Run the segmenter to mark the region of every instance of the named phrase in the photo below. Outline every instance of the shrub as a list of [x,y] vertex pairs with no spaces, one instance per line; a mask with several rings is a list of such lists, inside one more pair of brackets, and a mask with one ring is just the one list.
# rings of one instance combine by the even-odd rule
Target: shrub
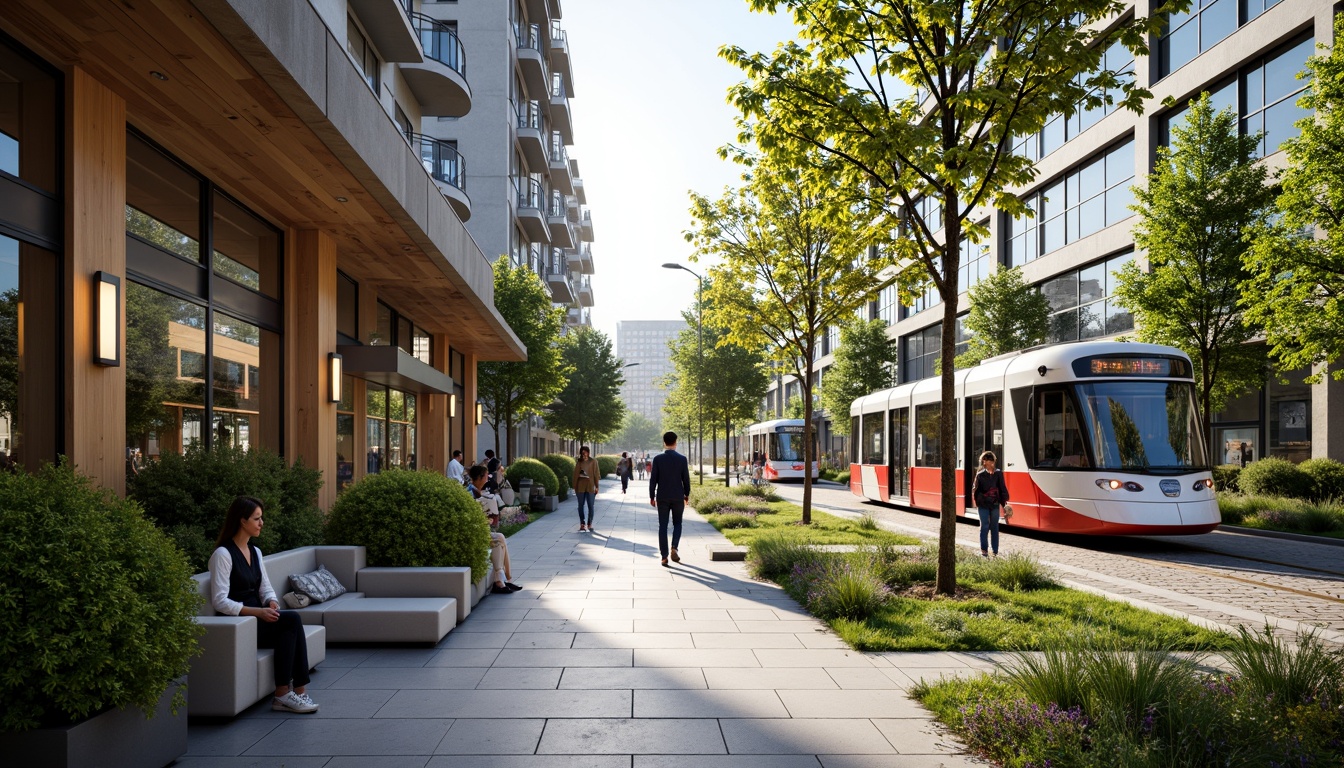
[[1093,721],[1105,720],[1115,730],[1138,734],[1146,718],[1166,715],[1170,707],[1185,696],[1195,685],[1195,659],[1176,657],[1163,650],[1127,650],[1116,648],[1103,648],[1089,652],[1085,671],[1088,699],[1085,709]]
[[775,491],[774,486],[768,483],[761,483],[760,485],[744,484],[732,487],[729,492],[734,495],[755,498],[765,502],[776,502],[784,500]]
[[520,486],[520,481],[524,478],[530,478],[534,485],[541,484],[545,489],[545,494],[549,496],[558,496],[560,489],[559,478],[547,465],[535,459],[523,458],[517,460],[507,468],[505,475],[507,480],[518,490]]
[[575,459],[563,454],[552,453],[541,456],[538,460],[553,471],[560,483],[561,492],[571,489],[570,479],[573,477],[576,465]]
[[715,527],[720,530],[728,529],[749,528],[756,526],[756,514],[749,512],[731,512],[717,515],[713,521]]
[[1232,493],[1239,492],[1239,477],[1243,467],[1237,465],[1220,465],[1213,468],[1212,474],[1216,491]]
[[880,545],[872,550],[874,561],[880,570],[883,580],[889,585],[902,587],[917,583],[935,581],[937,572],[937,546],[922,547],[918,552],[908,553],[901,551],[890,545]]
[[471,566],[473,582],[488,574],[489,524],[479,504],[466,489],[442,475],[429,471],[390,470],[366,477],[346,489],[338,498],[331,511],[327,527],[327,539],[333,544],[366,546],[369,566],[418,567]]
[[1055,582],[1043,567],[1031,556],[1015,553],[1006,557],[990,560],[980,557],[969,557],[958,565],[960,578],[989,582],[1012,591],[1031,591],[1055,586]]
[[[824,619],[847,619],[857,621],[865,620],[874,614],[891,599],[892,593],[867,564],[858,564],[846,559],[830,557],[810,567],[816,574],[799,574],[795,577],[805,579],[811,584],[807,592],[807,605],[814,614]],[[809,566],[799,566],[796,570],[807,570]]]
[[875,517],[869,512],[864,512],[860,517],[857,523],[857,527],[861,530],[875,531],[879,529],[878,523]]
[[928,611],[924,616],[924,622],[940,633],[952,636],[958,636],[964,633],[965,629],[966,616],[960,612],[949,608],[939,607]]
[[595,457],[598,463],[601,478],[616,474],[616,468],[620,458],[619,456],[605,455],[600,455]]
[[1337,690],[1344,672],[1339,656],[1326,648],[1313,632],[1298,636],[1296,646],[1275,636],[1270,626],[1254,633],[1239,625],[1238,634],[1224,656],[1236,671],[1242,685],[1261,697],[1269,697],[1288,705],[1335,697],[1326,694]]
[[837,473],[834,479],[836,482],[845,485],[849,485],[851,475],[850,471],[846,470]]
[[968,742],[996,760],[1008,765],[1084,765],[1084,754],[1088,744],[1088,721],[1080,707],[1064,708],[1052,703],[1043,706],[1023,699],[986,699],[960,709],[961,725]]
[[1310,478],[1312,489],[1312,498],[1318,501],[1329,500],[1344,500],[1344,463],[1327,458],[1314,458],[1306,461],[1297,466]]
[[[6,660],[0,679],[0,731],[19,731],[77,721],[106,709],[134,706],[151,711],[172,680],[188,672],[188,658],[196,653],[199,627],[194,621],[198,599],[187,560],[167,535],[147,520],[137,505],[98,488],[66,464],[45,467],[35,475],[0,472],[0,607],[0,655]],[[174,698],[175,708],[183,702],[180,691]]]
[[190,566],[197,572],[205,571],[227,508],[239,494],[259,498],[265,511],[266,525],[255,543],[264,552],[275,552],[321,543],[323,520],[316,501],[323,480],[320,470],[305,467],[300,460],[289,467],[282,457],[262,449],[245,450],[223,446],[208,451],[196,445],[182,454],[168,452],[128,479],[128,495],[142,506],[147,517],[171,536],[187,555]]
[[798,542],[780,530],[756,538],[749,546],[747,564],[752,574],[758,578],[769,578],[782,576],[792,573],[796,565],[809,562],[817,556],[807,545]]
[[1051,646],[1038,653],[1020,653],[1000,668],[1006,679],[1017,687],[1034,703],[1042,706],[1054,704],[1066,709],[1083,706],[1088,700],[1087,675],[1088,650],[1073,644],[1065,646]]
[[1238,482],[1240,491],[1247,494],[1258,495],[1284,496],[1301,499],[1310,497],[1312,492],[1312,478],[1298,466],[1284,459],[1269,457],[1249,464],[1241,471]]

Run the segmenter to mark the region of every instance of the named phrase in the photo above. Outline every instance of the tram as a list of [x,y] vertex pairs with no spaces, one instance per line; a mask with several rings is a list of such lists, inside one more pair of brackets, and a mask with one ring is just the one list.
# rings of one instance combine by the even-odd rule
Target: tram
[[[744,441],[744,455],[764,458],[762,477],[769,481],[784,479],[803,479],[805,464],[803,444],[804,421],[800,419],[782,419],[751,424],[743,430]],[[819,462],[814,458],[811,467],[811,475],[814,480],[819,477]],[[817,435],[814,429],[812,437],[812,456],[817,457]]]
[[[1107,535],[1208,533],[1220,524],[1220,515],[1196,402],[1191,361],[1177,349],[1156,345],[1106,341],[1057,344],[1003,355],[955,373],[957,432],[955,483],[958,515],[979,518],[970,493],[980,454],[989,449],[999,457],[1013,507],[1011,526],[1077,534]],[[862,498],[932,511],[941,509],[941,469],[939,463],[941,380],[931,377],[856,399],[851,408],[851,491]]]

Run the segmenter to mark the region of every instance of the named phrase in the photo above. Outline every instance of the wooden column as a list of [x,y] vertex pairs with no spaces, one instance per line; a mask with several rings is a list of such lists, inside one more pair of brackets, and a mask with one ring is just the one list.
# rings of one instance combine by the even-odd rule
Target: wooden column
[[65,185],[66,195],[63,294],[68,322],[64,330],[66,355],[64,428],[66,452],[79,471],[122,496],[125,492],[125,377],[124,330],[122,334],[122,365],[111,368],[93,363],[96,328],[95,271],[106,271],[122,278],[118,325],[125,329],[125,294],[126,105],[123,99],[79,67],[71,68],[66,79],[65,124]]
[[[482,451],[478,449],[478,438],[479,426],[476,422],[476,402],[478,398],[477,379],[478,356],[473,352],[464,354],[463,376],[464,398],[464,403],[460,404],[459,412],[466,420],[466,443],[463,447],[464,454],[468,459],[483,455]],[[507,449],[503,449],[497,453],[505,454]]]
[[[422,395],[418,417],[418,433],[420,457],[419,468],[427,468],[443,474],[446,470],[450,449],[449,395]],[[447,338],[445,334],[433,334],[431,338],[432,356],[437,370],[448,373],[450,368]]]
[[328,233],[315,230],[304,230],[291,237],[286,260],[286,285],[290,287],[285,303],[287,322],[285,341],[287,360],[286,370],[287,412],[290,416],[286,426],[286,455],[291,462],[301,458],[306,466],[320,468],[323,474],[323,485],[319,495],[319,507],[328,511],[336,498],[336,404],[330,401],[330,378],[329,353],[336,351],[337,331],[336,243]]

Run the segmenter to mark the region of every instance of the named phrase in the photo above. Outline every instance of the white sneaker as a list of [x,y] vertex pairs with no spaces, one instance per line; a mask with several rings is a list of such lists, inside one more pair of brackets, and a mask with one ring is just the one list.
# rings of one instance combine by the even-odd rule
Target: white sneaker
[[291,690],[283,696],[273,698],[272,707],[273,711],[286,711],[305,714],[313,713],[318,711],[319,706],[305,695],[298,694]]

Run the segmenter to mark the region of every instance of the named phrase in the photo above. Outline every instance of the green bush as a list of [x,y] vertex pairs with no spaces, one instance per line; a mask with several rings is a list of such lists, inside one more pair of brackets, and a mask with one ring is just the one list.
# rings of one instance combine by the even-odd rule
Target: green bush
[[776,493],[774,486],[768,483],[762,483],[758,485],[743,484],[732,487],[729,491],[732,495],[750,497],[759,499],[765,502],[777,502],[784,499]]
[[1247,494],[1258,495],[1284,496],[1301,499],[1309,498],[1312,494],[1312,478],[1297,465],[1281,458],[1269,457],[1249,464],[1241,471],[1238,481],[1240,491]]
[[754,514],[737,512],[731,512],[719,515],[714,519],[713,523],[717,529],[722,530],[726,529],[749,528],[756,526],[756,518]]
[[264,552],[271,553],[322,543],[323,517],[316,500],[323,481],[320,470],[305,467],[300,460],[289,467],[282,457],[262,449],[245,450],[222,446],[208,451],[196,445],[182,454],[167,452],[128,479],[128,496],[140,504],[148,518],[170,535],[187,556],[190,566],[197,572],[205,572],[227,509],[238,495],[252,496],[262,501],[266,523],[255,544]]
[[560,489],[559,478],[547,465],[535,459],[523,458],[517,460],[506,469],[506,478],[517,491],[523,478],[530,478],[534,485],[541,484],[545,489],[545,494],[549,496],[558,496]]
[[562,491],[571,489],[570,481],[574,474],[576,462],[572,457],[561,454],[552,453],[541,456],[538,460],[552,470],[560,482]]
[[837,473],[834,479],[837,482],[845,485],[849,485],[851,475],[850,471],[846,470]]
[[962,579],[989,582],[1008,590],[1025,592],[1056,586],[1055,582],[1044,568],[1032,557],[1017,553],[1002,558],[988,559],[977,556],[971,556],[967,549],[958,565],[958,577]]
[[870,618],[891,600],[893,594],[869,564],[857,564],[849,560],[832,557],[821,561],[813,568],[814,574],[804,573],[797,577],[808,582],[806,590],[808,606],[813,613],[823,619],[845,619],[860,621]]
[[749,545],[747,563],[752,575],[758,578],[771,578],[783,576],[791,573],[795,566],[813,561],[817,556],[808,546],[790,537],[784,531],[768,533],[757,538]]
[[620,457],[611,455],[600,455],[595,457],[598,463],[600,475],[604,477],[610,476],[615,474]]
[[[0,657],[5,659],[0,681],[0,731],[20,731],[77,721],[107,709],[134,706],[151,711],[172,680],[188,673],[188,658],[196,653],[200,626],[193,620],[199,600],[187,561],[166,534],[147,520],[137,505],[98,488],[64,464],[45,467],[36,474],[0,473],[0,622]],[[174,698],[175,709],[183,703],[180,691]]]
[[1239,477],[1243,467],[1237,465],[1220,465],[1213,468],[1212,475],[1216,491],[1234,493],[1239,492]]
[[464,487],[433,471],[390,470],[369,476],[350,486],[338,498],[328,518],[327,537],[329,544],[366,546],[369,565],[385,567],[471,567],[473,582],[488,574],[490,541],[489,523],[480,505]]
[[1242,683],[1258,696],[1292,705],[1320,700],[1331,700],[1344,676],[1344,664],[1338,654],[1326,648],[1314,632],[1299,636],[1295,645],[1276,636],[1268,625],[1261,631],[1252,633],[1240,625],[1232,647],[1223,654],[1235,670]]
[[1318,458],[1305,461],[1297,466],[1310,478],[1312,489],[1312,498],[1317,501],[1334,500],[1344,501],[1344,463],[1327,458]]

